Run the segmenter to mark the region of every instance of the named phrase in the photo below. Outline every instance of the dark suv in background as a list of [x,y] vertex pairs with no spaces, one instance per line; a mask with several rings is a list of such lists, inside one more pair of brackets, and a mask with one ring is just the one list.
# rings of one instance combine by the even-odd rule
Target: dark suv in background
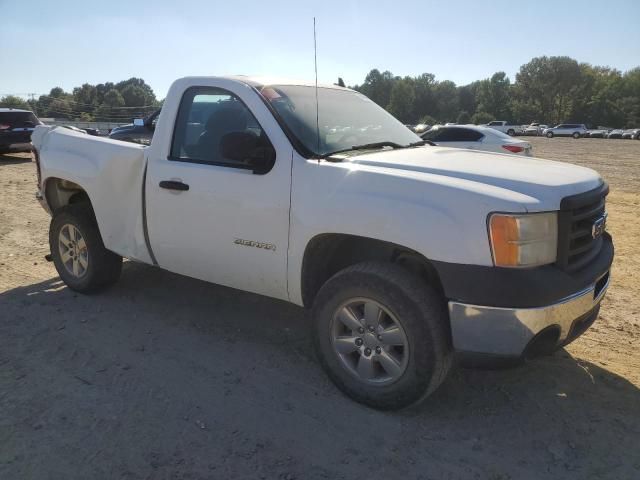
[[31,134],[37,125],[43,124],[32,111],[9,108],[0,108],[0,154],[12,151],[19,152],[31,150]]
[[114,128],[109,134],[109,138],[119,140],[147,145],[151,143],[156,124],[160,111],[160,109],[143,119],[135,119],[133,123]]

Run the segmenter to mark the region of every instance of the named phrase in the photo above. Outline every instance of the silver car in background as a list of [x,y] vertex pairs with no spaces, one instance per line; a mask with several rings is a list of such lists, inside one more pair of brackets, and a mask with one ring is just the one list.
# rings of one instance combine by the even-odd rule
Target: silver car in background
[[623,132],[623,133],[621,138],[626,139],[640,139],[640,129],[628,129]]
[[621,139],[624,133],[624,130],[622,129],[613,129],[615,130],[611,130],[608,135],[607,138],[612,139]]
[[587,134],[588,130],[584,124],[571,124],[568,123],[564,124],[560,124],[554,127],[545,129],[542,134],[548,138],[552,138],[555,136],[563,136],[572,137],[576,139],[583,137]]

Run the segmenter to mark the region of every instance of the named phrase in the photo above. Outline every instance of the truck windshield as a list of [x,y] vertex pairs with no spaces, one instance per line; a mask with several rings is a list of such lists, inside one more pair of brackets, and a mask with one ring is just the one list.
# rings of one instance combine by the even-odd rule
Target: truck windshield
[[354,91],[329,88],[318,88],[318,111],[319,139],[316,126],[316,88],[311,86],[270,85],[262,87],[259,91],[266,101],[270,103],[288,130],[296,139],[313,156],[327,156],[335,152],[348,150],[354,147],[381,144],[405,147],[421,141],[419,137],[370,99]]

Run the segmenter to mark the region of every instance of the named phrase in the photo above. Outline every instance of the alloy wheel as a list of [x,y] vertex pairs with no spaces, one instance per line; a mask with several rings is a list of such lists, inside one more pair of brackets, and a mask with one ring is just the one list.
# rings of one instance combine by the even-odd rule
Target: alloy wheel
[[86,242],[81,233],[73,224],[65,224],[60,230],[58,238],[58,244],[61,261],[68,273],[78,278],[83,277],[87,271],[89,262],[88,253]]
[[331,327],[332,345],[335,353],[340,360],[344,368],[361,381],[371,385],[385,385],[397,381],[406,371],[409,355],[409,345],[407,336],[400,322],[390,310],[375,300],[366,298],[355,298],[343,303],[336,311],[333,317]]

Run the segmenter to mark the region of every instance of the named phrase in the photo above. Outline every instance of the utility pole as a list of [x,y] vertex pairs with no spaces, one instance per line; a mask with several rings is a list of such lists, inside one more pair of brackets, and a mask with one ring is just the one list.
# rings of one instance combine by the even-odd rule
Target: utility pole
[[35,100],[35,93],[29,93],[28,95],[30,98],[30,103],[35,115],[37,116],[38,115],[37,108]]

